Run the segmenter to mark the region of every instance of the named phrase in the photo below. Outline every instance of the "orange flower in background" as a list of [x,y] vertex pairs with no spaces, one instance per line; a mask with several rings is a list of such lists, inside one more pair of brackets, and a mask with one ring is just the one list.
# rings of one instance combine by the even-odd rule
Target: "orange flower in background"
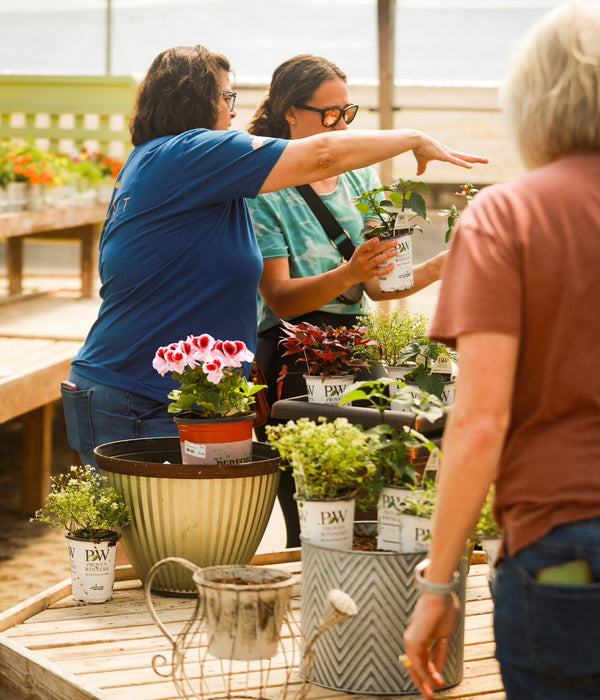
[[24,143],[16,140],[14,141],[0,141],[0,187],[6,188],[11,182],[24,182],[32,185],[59,186],[70,184],[74,185],[80,190],[85,190],[99,184],[114,182],[124,164],[121,160],[106,156],[100,152],[83,151],[75,156],[52,153],[38,148],[33,141]]

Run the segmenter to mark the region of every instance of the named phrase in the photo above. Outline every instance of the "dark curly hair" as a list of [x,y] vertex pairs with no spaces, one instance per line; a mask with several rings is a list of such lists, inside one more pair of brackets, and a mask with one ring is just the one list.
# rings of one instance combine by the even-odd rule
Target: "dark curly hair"
[[222,72],[230,72],[229,62],[223,55],[213,53],[201,45],[193,46],[180,46],[165,50],[156,57],[139,86],[135,107],[129,125],[133,145],[137,146],[159,137],[178,134],[196,128],[214,129],[219,113]]
[[287,60],[275,69],[267,95],[257,109],[248,127],[248,132],[255,135],[285,138],[290,138],[290,128],[285,116],[290,107],[308,103],[314,93],[323,82],[338,78],[346,82],[346,75],[336,65],[324,58],[308,54],[303,54]]

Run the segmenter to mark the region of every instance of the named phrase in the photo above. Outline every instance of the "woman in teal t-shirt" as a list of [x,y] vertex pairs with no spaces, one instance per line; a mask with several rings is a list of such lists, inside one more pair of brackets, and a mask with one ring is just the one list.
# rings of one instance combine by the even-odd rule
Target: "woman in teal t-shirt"
[[[381,186],[374,169],[366,167],[310,183],[351,239],[356,249],[347,265],[296,188],[260,195],[249,204],[265,268],[260,284],[257,362],[263,371],[269,390],[270,404],[276,400],[276,379],[284,362],[278,347],[281,319],[306,320],[312,323],[351,326],[368,310],[366,294],[355,303],[345,303],[339,299],[354,284],[363,282],[369,298],[376,300],[399,298],[414,293],[439,279],[444,252],[414,268],[414,285],[412,289],[392,295],[381,293],[377,276],[390,270],[377,270],[379,264],[394,257],[395,242],[372,240],[364,242],[360,234],[366,222],[351,200],[366,190]],[[356,115],[359,106],[350,103],[345,74],[334,64],[319,56],[301,55],[284,62],[274,71],[268,95],[256,111],[248,130],[251,134],[296,140],[322,133],[345,130]],[[285,471],[280,484],[279,497],[286,523],[288,547],[299,546],[299,527],[292,475]],[[306,394],[303,378],[290,366],[283,389],[283,398]],[[258,429],[258,437],[264,440],[264,429]]]

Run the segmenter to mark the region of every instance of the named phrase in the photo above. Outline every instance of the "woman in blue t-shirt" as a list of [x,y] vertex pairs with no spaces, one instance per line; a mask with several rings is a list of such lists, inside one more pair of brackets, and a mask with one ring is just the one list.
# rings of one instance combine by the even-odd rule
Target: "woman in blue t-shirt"
[[[421,173],[432,158],[466,166],[481,159],[454,152],[419,131],[405,130],[323,134],[299,142],[259,137],[231,130],[235,99],[227,59],[200,46],[171,48],[158,55],[140,84],[130,126],[134,148],[118,178],[100,239],[99,264],[102,302],[98,317],[72,365],[72,371],[62,391],[69,441],[85,464],[94,464],[93,448],[103,443],[134,438],[178,435],[177,428],[167,410],[167,395],[177,382],[161,377],[151,365],[156,349],[189,335],[208,333],[216,338],[243,340],[253,353],[256,349],[257,288],[262,272],[262,262],[245,198],[328,177],[412,150]],[[389,254],[386,246],[381,244],[381,260]]]

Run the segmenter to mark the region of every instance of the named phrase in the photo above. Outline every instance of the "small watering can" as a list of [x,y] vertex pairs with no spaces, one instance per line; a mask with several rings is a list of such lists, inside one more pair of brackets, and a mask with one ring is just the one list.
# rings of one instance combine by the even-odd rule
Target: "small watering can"
[[[198,623],[208,638],[208,653],[217,658],[246,661],[272,658],[277,653],[282,624],[287,611],[295,578],[289,573],[275,569],[244,565],[226,565],[201,568],[185,559],[172,557],[161,560],[152,567],[145,583],[145,597],[148,608],[155,622],[171,644],[176,655],[183,654],[187,635],[194,624]],[[172,564],[180,565],[192,571],[194,582],[197,588],[198,600],[191,618],[176,639],[171,635],[160,620],[153,604],[151,595],[153,578],[161,567]]]

